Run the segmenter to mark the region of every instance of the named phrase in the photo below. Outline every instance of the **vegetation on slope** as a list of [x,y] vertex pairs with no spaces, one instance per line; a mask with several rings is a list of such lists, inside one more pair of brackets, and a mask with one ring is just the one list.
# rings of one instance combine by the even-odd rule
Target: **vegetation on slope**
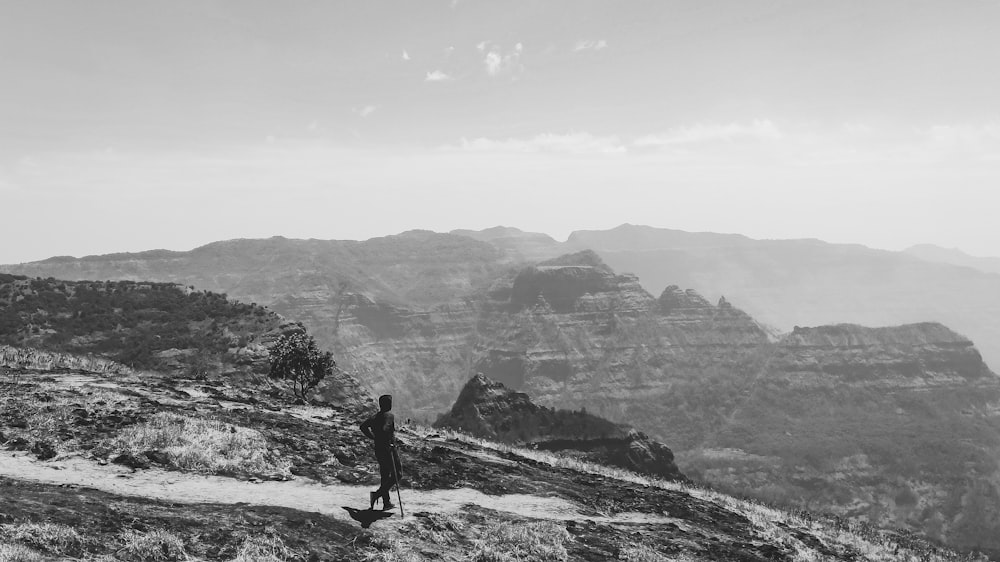
[[0,274],[0,344],[51,351],[100,356],[136,369],[185,371],[191,374],[203,373],[213,367],[218,369],[266,372],[266,364],[255,364],[247,347],[281,324],[280,318],[263,307],[230,301],[226,295],[194,290],[168,283],[117,281],[61,281]]

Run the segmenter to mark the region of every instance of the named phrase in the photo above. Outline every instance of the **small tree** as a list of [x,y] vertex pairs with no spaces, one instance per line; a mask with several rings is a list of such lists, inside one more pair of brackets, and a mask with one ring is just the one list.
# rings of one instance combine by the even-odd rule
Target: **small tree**
[[307,394],[313,389],[327,376],[331,374],[336,364],[330,352],[320,352],[313,337],[302,332],[282,336],[269,350],[270,364],[269,378],[289,381],[296,397],[308,402]]

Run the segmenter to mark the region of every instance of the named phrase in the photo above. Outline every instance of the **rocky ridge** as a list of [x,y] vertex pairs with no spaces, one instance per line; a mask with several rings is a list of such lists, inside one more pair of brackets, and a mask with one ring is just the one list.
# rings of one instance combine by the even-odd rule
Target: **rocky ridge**
[[451,410],[438,418],[433,427],[461,430],[475,436],[497,441],[523,445],[528,444],[533,448],[563,453],[608,466],[613,466],[670,480],[686,480],[674,463],[673,454],[668,447],[629,427],[613,423],[583,411],[556,410],[535,405],[526,394],[514,391],[477,373],[463,388]]

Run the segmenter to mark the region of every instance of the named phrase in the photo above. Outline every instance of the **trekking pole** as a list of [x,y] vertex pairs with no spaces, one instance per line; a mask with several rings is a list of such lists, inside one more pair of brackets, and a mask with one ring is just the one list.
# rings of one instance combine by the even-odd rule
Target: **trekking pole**
[[396,440],[394,436],[393,437],[392,459],[391,460],[393,473],[399,506],[401,515],[401,519],[404,518],[403,504],[401,500],[400,487],[399,482],[400,478],[400,474],[398,474],[396,466],[399,466],[401,472],[401,463],[399,460],[398,450],[396,446]]

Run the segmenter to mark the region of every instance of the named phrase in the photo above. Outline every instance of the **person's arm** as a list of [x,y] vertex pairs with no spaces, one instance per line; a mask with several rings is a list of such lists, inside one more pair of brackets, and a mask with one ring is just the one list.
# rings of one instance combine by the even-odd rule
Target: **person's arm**
[[370,439],[375,439],[375,436],[373,432],[373,427],[374,416],[364,421],[360,426],[360,428],[363,434]]

